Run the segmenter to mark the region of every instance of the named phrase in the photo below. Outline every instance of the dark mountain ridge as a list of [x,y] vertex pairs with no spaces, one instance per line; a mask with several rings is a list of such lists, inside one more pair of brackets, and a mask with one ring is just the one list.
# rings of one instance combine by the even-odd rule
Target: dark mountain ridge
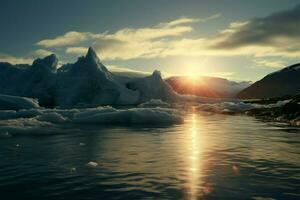
[[292,65],[270,74],[261,79],[242,91],[237,95],[237,98],[246,99],[259,99],[279,97],[287,95],[291,95],[296,94],[300,92],[300,63]]

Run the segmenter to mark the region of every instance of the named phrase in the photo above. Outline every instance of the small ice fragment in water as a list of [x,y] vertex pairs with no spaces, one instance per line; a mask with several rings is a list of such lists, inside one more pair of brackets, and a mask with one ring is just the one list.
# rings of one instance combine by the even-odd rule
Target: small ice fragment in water
[[97,167],[98,165],[98,163],[96,162],[91,161],[87,163],[87,166],[93,167]]
[[76,170],[75,166],[74,168],[73,166],[70,170],[71,172],[75,172]]
[[232,167],[232,169],[235,174],[239,174],[240,170],[239,166],[234,164]]
[[87,144],[83,143],[79,143],[79,146],[85,146]]
[[8,132],[7,131],[3,133],[0,133],[0,138],[8,138],[13,136]]
[[20,147],[20,144],[16,144],[16,147]]

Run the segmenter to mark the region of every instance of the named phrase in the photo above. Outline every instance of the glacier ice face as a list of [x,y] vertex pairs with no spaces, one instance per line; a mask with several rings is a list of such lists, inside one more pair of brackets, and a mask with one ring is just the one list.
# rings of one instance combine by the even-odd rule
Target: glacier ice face
[[73,64],[66,64],[57,69],[58,58],[53,54],[41,59],[36,59],[32,65],[12,65],[8,63],[0,63],[0,93],[4,94],[37,98],[41,106],[52,107],[60,106],[89,105],[133,105],[153,99],[160,99],[164,101],[175,101],[177,94],[172,89],[161,77],[160,72],[156,71],[150,76],[137,78],[123,77],[120,75],[115,75],[108,71],[106,67],[102,64],[93,49],[89,48],[86,56],[80,58]]

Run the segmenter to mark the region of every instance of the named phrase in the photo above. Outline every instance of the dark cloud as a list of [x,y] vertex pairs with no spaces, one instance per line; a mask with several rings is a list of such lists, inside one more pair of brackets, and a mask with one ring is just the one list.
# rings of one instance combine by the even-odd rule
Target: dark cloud
[[[275,13],[271,15],[261,18],[254,18],[250,20],[245,24],[240,26],[233,26],[228,29],[228,31],[222,32],[216,39],[220,39],[210,47],[215,48],[227,48],[231,49],[250,45],[270,45],[279,48],[286,41],[298,41],[300,44],[300,4],[293,8],[293,9]],[[290,48],[286,47],[286,51],[293,51],[294,49],[299,47],[299,45]]]

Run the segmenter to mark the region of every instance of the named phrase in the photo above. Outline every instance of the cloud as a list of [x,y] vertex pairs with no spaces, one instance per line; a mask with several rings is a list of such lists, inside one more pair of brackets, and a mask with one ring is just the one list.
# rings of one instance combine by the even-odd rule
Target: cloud
[[222,15],[220,13],[216,13],[218,14],[215,14],[205,18],[199,19],[200,22],[205,22],[215,19],[220,18]]
[[260,66],[274,68],[282,68],[284,66],[285,62],[281,61],[276,61],[272,60],[274,61],[266,60],[255,60],[255,62],[256,66]]
[[[166,48],[161,55],[167,56],[171,55],[198,56],[225,56],[248,55],[258,57],[271,56],[300,57],[300,5],[299,5],[292,9],[272,14],[265,17],[251,19],[247,21],[233,22],[226,28],[220,31],[215,35],[211,37],[195,38],[182,38],[182,39],[169,42],[167,50]],[[263,64],[270,66],[280,65],[278,63],[265,63]]]
[[39,41],[37,45],[45,47],[55,47],[70,46],[78,44],[87,41],[98,41],[96,40],[105,41],[109,41],[111,42],[116,41],[120,41],[132,39],[141,40],[141,39],[146,40],[164,37],[181,35],[183,33],[190,32],[192,29],[192,27],[184,24],[194,23],[198,21],[198,19],[189,18],[183,17],[173,21],[162,23],[152,27],[140,28],[135,29],[133,28],[125,28],[118,31],[110,35],[108,32],[101,33],[81,32],[72,31],[68,32],[61,36],[51,39],[47,39]]
[[66,53],[69,54],[80,55],[84,55],[87,51],[87,47],[69,47],[66,49]]
[[276,55],[291,56],[291,57],[300,55],[300,4],[292,9],[275,13],[265,17],[260,18],[256,18],[243,22],[231,23],[227,29],[221,31],[219,35],[214,38],[214,43],[210,46],[214,49],[241,50],[247,50],[248,52],[258,56],[272,55]]
[[35,57],[45,57],[51,55],[49,54],[54,54],[54,52],[48,50],[42,49],[38,49],[34,51],[33,50],[32,55]]
[[[198,19],[188,18],[184,17],[168,22],[164,23],[160,23],[156,26],[136,29],[130,28],[125,28],[111,34],[107,33],[91,34],[84,33],[85,35],[89,35],[91,42],[96,51],[100,54],[102,59],[128,59],[144,57],[145,58],[149,58],[158,56],[163,50],[165,45],[165,39],[171,37],[179,36],[192,31],[194,29],[189,25],[198,21]],[[66,47],[66,53],[70,54],[81,55],[86,52],[86,47],[71,47]],[[59,37],[59,41],[62,36]],[[61,45],[65,45],[65,43]]]
[[70,31],[61,36],[51,39],[47,39],[39,41],[37,44],[37,45],[49,48],[50,47],[58,47],[71,45],[80,43],[81,42],[88,40],[91,36],[92,34],[88,32],[82,32]]
[[31,64],[33,60],[32,58],[18,57],[13,56],[4,54],[0,54],[0,62],[7,62],[13,64]]
[[210,73],[206,75],[208,76],[217,77],[221,77],[225,78],[230,79],[237,73],[234,72],[213,72],[215,73]]
[[221,16],[219,13],[205,18],[199,19],[184,17],[167,22],[160,23],[152,27],[134,28],[127,28],[121,29],[113,33],[103,32],[105,33],[75,32],[74,30],[56,38],[43,40],[38,42],[37,45],[42,46],[47,48],[52,47],[52,48],[59,47],[66,47],[66,53],[70,54],[81,55],[85,53],[87,47],[80,46],[83,44],[89,43],[88,44],[93,46],[103,59],[118,59],[149,58],[163,56],[162,52],[168,48],[168,42],[177,39],[174,37],[182,36],[187,33],[193,31],[192,23],[201,22],[205,22],[209,20],[215,19]]
[[[85,54],[87,46],[93,46],[100,57],[106,60],[125,60],[139,58],[152,58],[172,56],[239,56],[243,55],[259,57],[271,56],[300,57],[300,4],[292,9],[275,13],[264,17],[250,19],[246,21],[239,21],[230,23],[227,28],[218,31],[215,35],[203,37],[188,36],[188,33],[193,32],[193,23],[203,23],[218,18],[222,15],[216,14],[205,18],[199,19],[184,17],[167,22],[159,23],[151,27],[133,28],[124,28],[112,33],[106,32],[101,33],[79,32],[72,31],[52,39],[42,40],[36,44],[45,47],[60,47],[64,46],[67,54],[81,55]],[[259,63],[265,66],[271,66],[275,67],[279,63],[272,63],[264,61]]]

